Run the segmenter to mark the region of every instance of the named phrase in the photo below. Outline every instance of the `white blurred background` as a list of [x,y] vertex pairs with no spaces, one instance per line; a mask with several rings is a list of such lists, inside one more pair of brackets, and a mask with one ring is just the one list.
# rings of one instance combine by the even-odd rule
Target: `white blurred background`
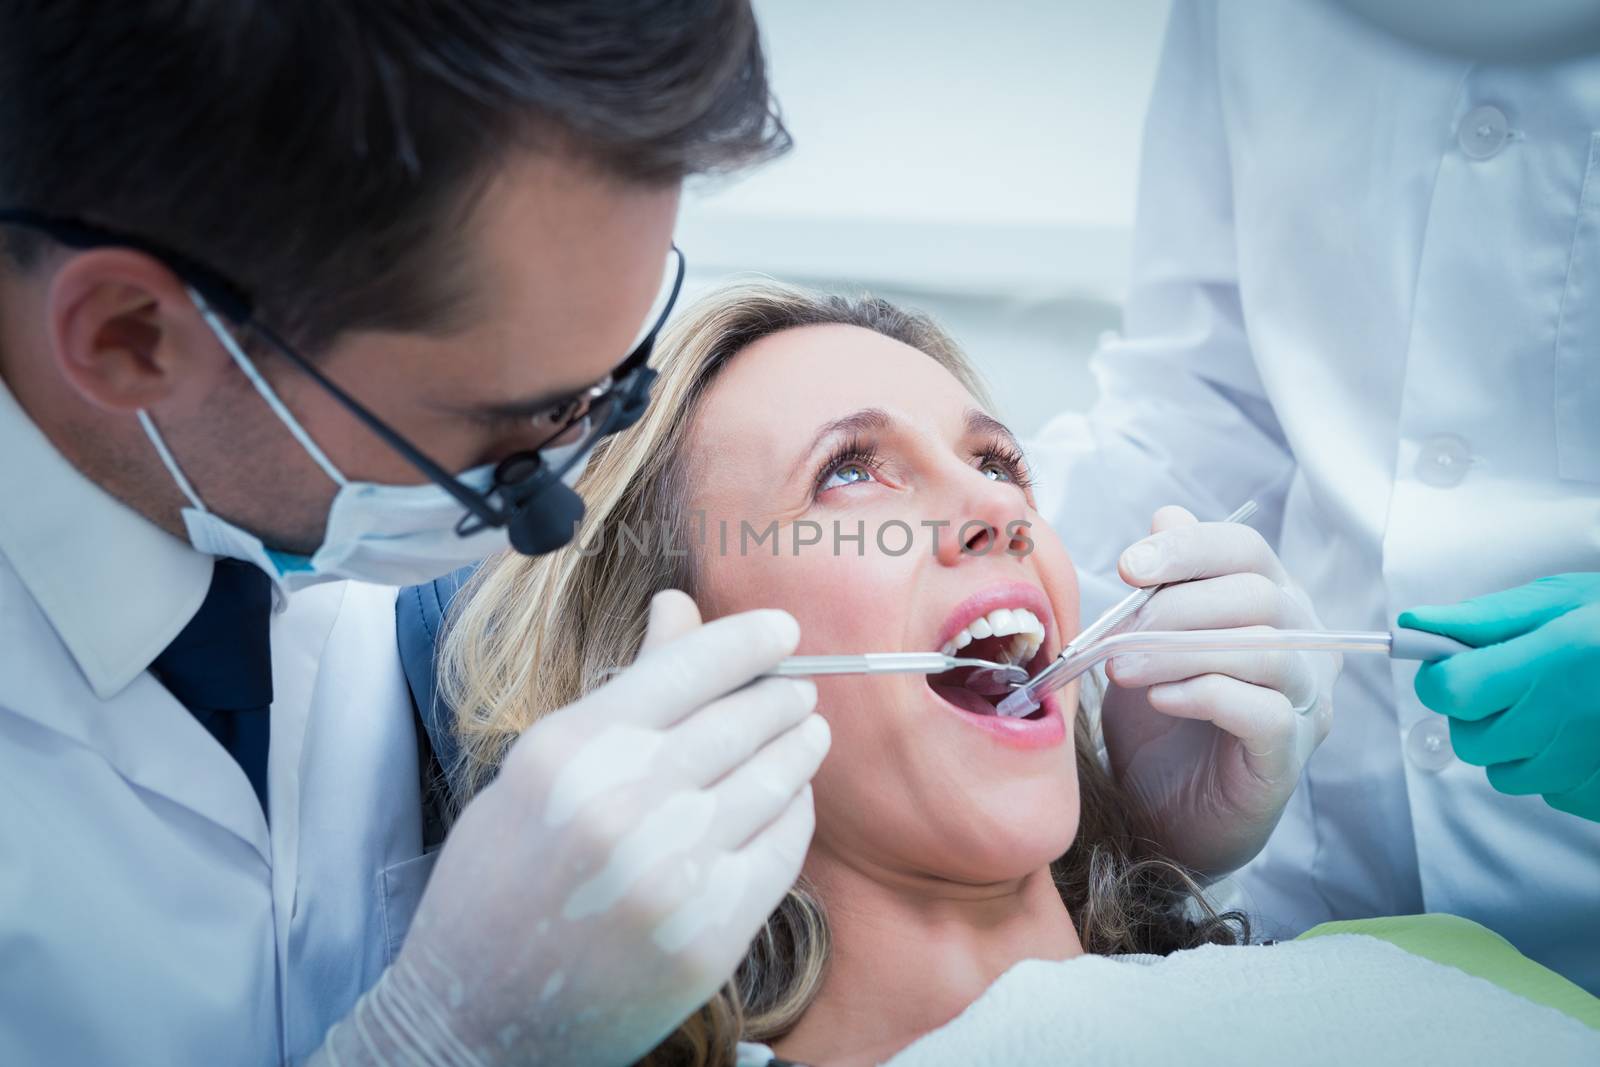
[[677,238],[690,264],[690,297],[739,273],[760,272],[786,281],[875,292],[934,314],[981,364],[1012,429],[1029,435],[1058,410],[1088,407],[1095,394],[1085,363],[1102,332],[1117,328],[1128,265],[1141,129],[1169,4],[1165,0],[756,0],[774,88],[796,145],[789,155],[748,175],[691,186]]

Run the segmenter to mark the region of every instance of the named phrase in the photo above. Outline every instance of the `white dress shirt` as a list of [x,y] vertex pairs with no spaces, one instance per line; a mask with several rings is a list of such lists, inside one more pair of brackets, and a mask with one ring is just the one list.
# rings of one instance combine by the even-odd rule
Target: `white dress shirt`
[[404,934],[434,855],[422,855],[416,738],[394,641],[394,589],[340,582],[297,594],[271,624],[274,695],[269,762],[270,826],[241,767],[146,668],[193,616],[209,588],[213,562],[110,497],[70,466],[0,387],[0,795],[0,1063],[278,1064],[303,1059],[382,971]]
[[[1090,415],[1056,419],[1034,445],[1044,513],[1055,521],[1085,575],[1086,617],[1119,593],[1114,562],[1162,503],[1180,503],[1213,520],[1252,496],[1265,507],[1256,521],[1332,629],[1381,629],[1411,605],[1450,602],[1570,570],[1600,570],[1600,59],[1537,70],[1482,66],[1420,54],[1318,3],[1177,3],[1174,9],[1145,134],[1133,280],[1122,337],[1107,341],[1094,362],[1103,394]],[[1452,756],[1446,719],[1422,707],[1412,689],[1415,664],[1349,655],[1335,695],[1335,723],[1267,850],[1239,879],[1268,931],[1302,929],[1322,920],[1440,910],[1472,918],[1504,935],[1528,955],[1600,993],[1600,826],[1549,808],[1540,797],[1495,793],[1482,770]]]

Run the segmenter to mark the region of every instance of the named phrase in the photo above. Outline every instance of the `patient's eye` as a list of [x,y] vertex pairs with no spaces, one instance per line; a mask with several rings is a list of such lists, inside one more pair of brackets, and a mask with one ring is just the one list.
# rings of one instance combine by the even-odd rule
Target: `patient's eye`
[[877,467],[879,459],[876,448],[857,441],[851,441],[834,451],[818,469],[815,489],[818,494],[832,489],[876,480],[873,471]]
[[1025,490],[1031,487],[1032,481],[1025,459],[1021,453],[1013,447],[997,443],[985,449],[976,456],[979,461],[978,470],[993,480],[1012,483]]
[[825,489],[872,480],[871,472],[862,464],[852,462],[836,467],[823,483],[822,488]]
[[1005,465],[997,461],[987,461],[980,466],[979,470],[984,473],[992,480],[1009,482],[1013,480],[1011,472]]

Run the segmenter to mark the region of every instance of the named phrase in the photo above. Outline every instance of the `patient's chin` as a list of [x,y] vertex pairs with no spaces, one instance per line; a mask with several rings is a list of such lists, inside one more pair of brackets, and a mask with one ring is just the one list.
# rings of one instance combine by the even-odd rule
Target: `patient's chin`
[[1015,881],[1037,873],[1064,854],[1075,839],[1079,813],[1074,796],[1069,803],[1001,816],[998,812],[962,821],[944,836],[928,856],[928,870],[953,882],[972,885],[987,885]]
[[928,695],[924,679],[871,679],[872,700],[860,679],[824,679],[819,684],[819,706],[834,729],[833,747],[814,780],[816,812],[812,878],[835,863],[895,882],[903,875],[918,884],[945,881],[957,886],[991,886],[1037,874],[1067,850],[1076,834],[1079,814],[1078,775],[1071,732],[1062,743],[1035,749],[998,743],[989,732],[964,721],[958,712],[936,704]]

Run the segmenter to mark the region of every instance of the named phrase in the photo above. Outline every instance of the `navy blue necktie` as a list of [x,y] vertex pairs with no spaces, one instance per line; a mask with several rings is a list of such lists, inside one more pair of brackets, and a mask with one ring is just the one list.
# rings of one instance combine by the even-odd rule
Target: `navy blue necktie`
[[270,643],[271,582],[256,566],[233,560],[218,559],[207,596],[193,619],[152,663],[150,670],[242,766],[263,807],[267,811],[267,761],[270,730],[270,706],[273,698]]

